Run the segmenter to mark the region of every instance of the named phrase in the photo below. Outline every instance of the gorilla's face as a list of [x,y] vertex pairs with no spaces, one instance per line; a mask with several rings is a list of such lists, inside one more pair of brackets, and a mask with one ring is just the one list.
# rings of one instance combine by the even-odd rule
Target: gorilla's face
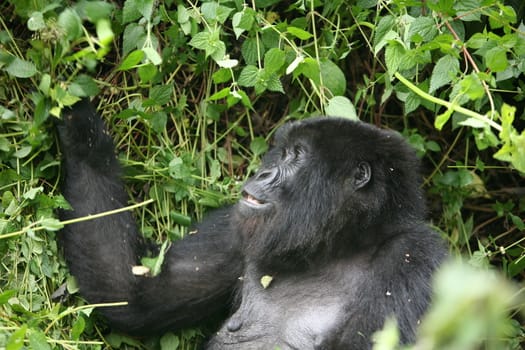
[[297,182],[297,175],[304,172],[309,154],[308,145],[297,140],[280,140],[281,142],[275,144],[268,153],[264,156],[262,164],[258,172],[245,183],[242,192],[242,198],[239,204],[242,211],[249,215],[257,215],[268,214],[275,210],[282,210],[281,206],[284,202],[289,206],[292,204],[287,199],[291,197],[293,191],[297,192],[301,189],[292,185]]
[[259,171],[244,184],[242,197],[237,206],[237,223],[242,229],[247,251],[261,259],[261,256],[276,261],[280,260],[277,256],[290,261],[300,261],[305,257],[318,251],[320,244],[327,245],[334,239],[337,233],[353,219],[351,212],[356,210],[367,197],[357,194],[368,185],[372,175],[370,165],[362,155],[356,156],[362,146],[356,144],[356,133],[363,132],[359,123],[337,118],[314,118],[304,121],[288,123],[277,130],[271,148],[264,157]]

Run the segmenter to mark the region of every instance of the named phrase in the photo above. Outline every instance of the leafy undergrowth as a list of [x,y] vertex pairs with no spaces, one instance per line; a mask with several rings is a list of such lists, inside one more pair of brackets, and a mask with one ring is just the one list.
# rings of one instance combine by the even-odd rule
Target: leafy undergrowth
[[[422,156],[431,223],[449,241],[452,255],[463,256],[470,267],[447,268],[436,281],[436,303],[423,323],[416,349],[520,349],[525,340],[519,310],[523,305],[525,266],[525,133],[524,99],[525,77],[525,6],[521,0],[380,1],[370,0],[281,2],[266,0],[245,3],[239,0],[207,2],[134,0],[117,1],[9,0],[0,4],[0,348],[65,349],[141,348],[193,349],[202,337],[202,331],[188,330],[147,339],[136,339],[109,332],[78,294],[56,244],[63,224],[56,219],[55,210],[68,206],[60,193],[60,153],[53,124],[61,109],[84,97],[92,97],[109,125],[125,170],[125,178],[132,203],[144,203],[134,210],[145,236],[157,241],[180,238],[191,221],[198,220],[206,209],[234,201],[243,180],[254,172],[275,128],[287,120],[323,114],[355,118],[400,131]],[[378,336],[378,349],[397,349],[395,325],[390,323]]]

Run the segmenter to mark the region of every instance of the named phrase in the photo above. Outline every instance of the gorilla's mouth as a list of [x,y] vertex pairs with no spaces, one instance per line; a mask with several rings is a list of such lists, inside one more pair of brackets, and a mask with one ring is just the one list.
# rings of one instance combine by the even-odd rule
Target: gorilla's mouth
[[263,200],[255,197],[254,196],[246,191],[242,191],[242,197],[245,202],[253,206],[262,206],[268,203]]

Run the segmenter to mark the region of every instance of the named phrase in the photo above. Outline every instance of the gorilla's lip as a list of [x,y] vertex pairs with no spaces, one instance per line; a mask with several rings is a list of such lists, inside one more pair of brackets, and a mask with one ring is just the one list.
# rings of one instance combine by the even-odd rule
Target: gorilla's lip
[[249,205],[258,207],[266,205],[267,204],[269,204],[263,200],[259,198],[258,198],[245,190],[243,191],[242,192],[242,200]]

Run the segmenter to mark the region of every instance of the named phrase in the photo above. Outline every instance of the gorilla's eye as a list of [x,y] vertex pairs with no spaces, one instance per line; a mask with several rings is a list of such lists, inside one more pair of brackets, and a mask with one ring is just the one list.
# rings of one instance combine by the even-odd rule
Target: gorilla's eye
[[298,159],[304,152],[302,145],[298,144],[294,145],[290,147],[284,148],[281,151],[281,159],[284,161],[292,161]]

